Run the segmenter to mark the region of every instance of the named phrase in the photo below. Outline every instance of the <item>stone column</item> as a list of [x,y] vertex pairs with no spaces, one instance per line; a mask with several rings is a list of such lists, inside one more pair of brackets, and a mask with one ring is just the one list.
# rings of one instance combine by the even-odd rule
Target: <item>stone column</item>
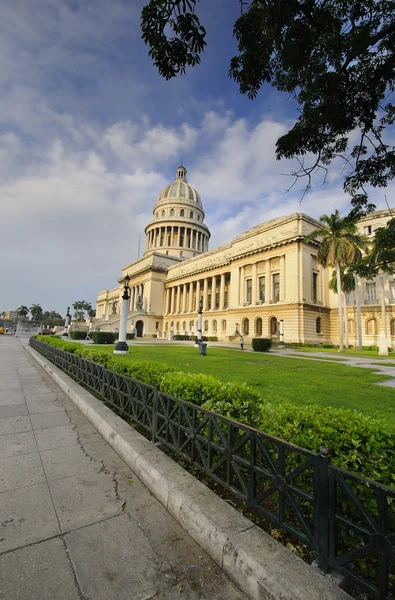
[[199,310],[200,292],[200,280],[198,280],[196,284],[196,300],[195,311],[198,312]]
[[203,297],[203,312],[206,312],[208,309],[208,281],[207,277],[205,278],[204,278]]
[[193,287],[194,285],[192,281],[190,284],[189,282],[189,307],[188,312],[191,313],[192,313],[193,309]]
[[187,286],[185,283],[183,286],[183,294],[182,311],[184,313],[186,313],[186,294]]
[[271,275],[270,260],[266,260],[265,281],[265,303],[269,303],[272,299],[271,287]]
[[171,226],[171,235],[170,246],[172,247],[174,243],[174,226]]
[[222,310],[224,309],[224,305],[225,285],[225,273],[223,273],[221,274],[220,285],[220,292],[219,309]]
[[280,301],[284,301],[285,297],[285,255],[280,256]]
[[257,281],[257,265],[255,262],[252,266],[252,305],[256,305],[257,303],[257,288],[258,290]]
[[164,313],[167,314],[169,313],[169,302],[170,292],[169,288],[166,289],[165,302],[165,308]]
[[177,296],[175,312],[178,314],[180,313],[181,309],[181,301],[180,295],[181,297],[181,285],[178,285],[177,288]]
[[170,310],[171,314],[174,314],[175,310],[174,302],[175,298],[175,289],[174,285],[171,289],[171,299]]
[[216,287],[216,278],[215,276],[211,278],[211,310],[215,310],[215,305]]

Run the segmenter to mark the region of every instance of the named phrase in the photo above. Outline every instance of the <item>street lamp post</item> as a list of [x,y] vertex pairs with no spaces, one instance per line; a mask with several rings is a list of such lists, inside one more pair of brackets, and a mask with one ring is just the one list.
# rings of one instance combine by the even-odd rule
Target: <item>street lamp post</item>
[[68,307],[65,319],[65,323],[64,328],[63,337],[68,337],[68,330],[70,323],[71,319],[70,312],[70,307]]
[[198,318],[197,338],[198,345],[202,343],[202,321],[203,303],[201,299],[199,303]]
[[128,309],[130,294],[129,284],[130,278],[127,274],[124,279],[124,291],[122,297],[122,301],[119,333],[119,337],[114,350],[114,354],[128,354],[128,346],[126,342],[127,324],[128,313]]

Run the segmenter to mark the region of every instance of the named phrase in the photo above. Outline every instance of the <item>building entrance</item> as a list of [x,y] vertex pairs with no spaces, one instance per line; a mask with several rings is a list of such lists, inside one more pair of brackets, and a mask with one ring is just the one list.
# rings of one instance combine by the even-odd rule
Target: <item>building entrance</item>
[[141,320],[140,320],[136,322],[136,327],[137,337],[143,337],[144,322]]

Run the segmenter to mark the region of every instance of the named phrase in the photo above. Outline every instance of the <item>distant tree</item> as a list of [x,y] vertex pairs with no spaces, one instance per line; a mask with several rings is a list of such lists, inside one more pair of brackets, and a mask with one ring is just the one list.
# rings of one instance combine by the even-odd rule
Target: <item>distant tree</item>
[[33,304],[29,309],[32,316],[32,319],[37,321],[41,320],[43,312],[43,310],[40,304]]
[[[353,218],[374,209],[365,190],[366,183],[382,189],[395,177],[395,150],[387,131],[395,123],[395,105],[387,100],[395,86],[395,0],[233,0],[240,3],[241,14],[234,24],[233,33],[238,43],[238,53],[230,61],[229,75],[238,84],[240,92],[254,99],[265,82],[292,97],[297,101],[299,117],[291,129],[277,140],[276,158],[296,158],[301,166],[293,172],[296,181],[300,177],[307,177],[306,191],[311,186],[311,175],[319,169],[325,172],[334,159],[340,157],[345,161],[346,170],[343,189],[352,196]],[[195,12],[199,0],[150,0],[142,11],[142,35],[160,75],[169,79],[185,73],[187,68],[200,64],[200,56],[206,45],[206,32]],[[315,156],[309,165],[305,163],[305,156]]]
[[92,308],[92,304],[84,300],[80,301],[73,302],[73,308],[75,312],[74,315],[77,321],[81,322],[86,319],[86,315],[89,317],[94,317],[96,313],[94,309]]
[[22,317],[26,317],[29,313],[29,309],[27,306],[23,305],[21,305],[17,310],[18,315]]
[[[355,259],[363,249],[367,248],[367,238],[359,234],[355,223],[346,217],[341,218],[337,209],[334,214],[321,216],[320,220],[326,228],[316,230],[310,233],[306,238],[306,242],[310,242],[316,239],[320,241],[317,258],[319,263],[325,267],[333,267],[336,269],[337,289],[341,291],[341,269],[355,263]],[[343,331],[342,300],[341,293],[338,293],[339,328],[340,351],[343,351]]]
[[64,321],[63,317],[58,313],[55,311],[44,311],[42,315],[42,320],[46,327],[50,328],[51,330],[54,326],[59,325],[63,325]]

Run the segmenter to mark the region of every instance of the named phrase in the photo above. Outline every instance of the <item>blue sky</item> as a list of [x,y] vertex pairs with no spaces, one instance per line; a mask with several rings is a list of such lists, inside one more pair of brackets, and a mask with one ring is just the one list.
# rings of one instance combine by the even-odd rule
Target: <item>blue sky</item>
[[[200,191],[211,236],[212,249],[258,223],[300,210],[314,217],[337,209],[347,213],[350,201],[342,192],[341,165],[333,165],[325,187],[317,176],[313,189],[300,205],[301,185],[286,193],[291,181],[285,174],[292,170],[292,162],[274,160],[275,140],[291,126],[297,115],[293,101],[266,86],[254,102],[239,94],[236,84],[228,78],[229,59],[237,52],[231,29],[240,9],[237,0],[202,0],[198,13],[207,30],[207,46],[201,64],[184,77],[167,82],[160,78],[153,66],[139,29],[142,0],[7,0],[0,5],[0,79],[2,104],[0,114],[0,205],[2,225],[0,238],[1,264],[0,310],[13,309],[22,304],[40,303],[44,309],[65,312],[66,307],[81,298],[94,303],[99,290],[116,286],[121,267],[136,259],[139,233],[144,246],[144,227],[150,219],[157,196],[164,185],[172,180],[182,156],[188,171],[188,181]],[[371,196],[379,208],[386,208],[382,189]],[[394,187],[386,191],[390,201]]]

